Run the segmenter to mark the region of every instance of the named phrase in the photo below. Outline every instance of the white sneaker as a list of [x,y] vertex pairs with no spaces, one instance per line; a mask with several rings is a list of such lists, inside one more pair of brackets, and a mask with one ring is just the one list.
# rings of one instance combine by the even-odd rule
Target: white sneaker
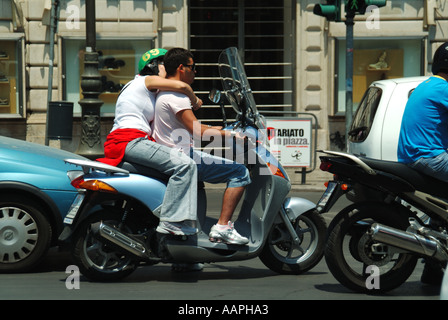
[[212,227],[209,234],[210,241],[215,242],[223,242],[229,244],[246,245],[249,241],[249,239],[240,235],[235,229],[233,223],[229,221],[227,228],[223,229],[223,230],[216,225],[212,226]]
[[180,235],[193,235],[197,233],[198,231],[197,229],[190,226],[184,223],[180,222],[173,222],[161,221],[156,229],[157,232],[165,234]]

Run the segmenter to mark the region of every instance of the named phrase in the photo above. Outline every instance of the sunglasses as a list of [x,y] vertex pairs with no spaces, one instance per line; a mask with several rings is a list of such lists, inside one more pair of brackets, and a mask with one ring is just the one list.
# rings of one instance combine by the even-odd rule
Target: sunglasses
[[184,65],[185,67],[189,67],[193,72],[196,71],[196,64],[195,63],[191,65]]

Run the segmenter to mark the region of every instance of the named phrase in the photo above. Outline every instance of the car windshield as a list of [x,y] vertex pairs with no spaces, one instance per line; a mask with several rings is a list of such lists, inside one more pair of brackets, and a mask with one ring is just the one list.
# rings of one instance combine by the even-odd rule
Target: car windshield
[[363,97],[354,116],[352,124],[349,133],[349,140],[353,142],[360,142],[364,141],[367,137],[370,131],[382,94],[382,90],[377,87],[370,87],[366,92]]

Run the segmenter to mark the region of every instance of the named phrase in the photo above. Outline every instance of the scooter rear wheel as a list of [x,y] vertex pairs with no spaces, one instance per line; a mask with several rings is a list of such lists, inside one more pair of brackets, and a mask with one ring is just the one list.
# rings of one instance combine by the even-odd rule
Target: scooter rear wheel
[[109,224],[118,225],[121,219],[120,215],[105,211],[99,211],[88,218],[82,224],[75,235],[73,240],[74,246],[72,250],[73,257],[82,274],[90,280],[95,281],[100,281],[104,282],[121,280],[134,272],[138,265],[138,261],[131,255],[126,253],[109,243],[105,239],[101,239],[93,235],[90,229],[91,224],[101,221],[105,221]]
[[261,261],[270,269],[281,274],[301,274],[309,270],[319,263],[323,256],[325,245],[325,239],[327,227],[324,219],[318,212],[313,209],[299,216],[296,220],[292,222],[300,243],[299,246],[295,244],[292,237],[284,223],[273,224],[265,245],[260,255]]

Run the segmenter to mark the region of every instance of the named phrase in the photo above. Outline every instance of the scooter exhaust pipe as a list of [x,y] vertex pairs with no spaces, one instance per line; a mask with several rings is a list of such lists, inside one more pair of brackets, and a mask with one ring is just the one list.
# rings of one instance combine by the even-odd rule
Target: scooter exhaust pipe
[[139,257],[149,259],[149,253],[144,243],[142,243],[138,240],[124,234],[120,231],[114,227],[108,225],[101,221],[91,225],[91,231],[96,235],[98,235],[105,239],[122,248],[134,255]]
[[431,257],[443,262],[448,261],[448,254],[441,244],[439,244],[437,240],[426,237],[416,234],[407,232],[397,229],[376,223],[371,226],[370,233],[373,240],[402,249],[428,257]]

